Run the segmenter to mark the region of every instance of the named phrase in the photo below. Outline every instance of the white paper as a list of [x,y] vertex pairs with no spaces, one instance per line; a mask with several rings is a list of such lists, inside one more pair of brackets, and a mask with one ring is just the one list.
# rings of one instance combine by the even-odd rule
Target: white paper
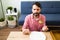
[[43,32],[39,32],[33,31],[35,32],[31,32],[30,36],[30,40],[46,40],[46,37],[44,33]]

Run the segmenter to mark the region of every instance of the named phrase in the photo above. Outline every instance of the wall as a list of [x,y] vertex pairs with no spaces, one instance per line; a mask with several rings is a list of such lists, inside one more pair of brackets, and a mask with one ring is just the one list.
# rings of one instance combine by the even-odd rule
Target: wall
[[3,16],[2,8],[1,4],[1,0],[0,3],[0,18],[4,17]]
[[20,0],[23,1],[60,1],[60,0]]

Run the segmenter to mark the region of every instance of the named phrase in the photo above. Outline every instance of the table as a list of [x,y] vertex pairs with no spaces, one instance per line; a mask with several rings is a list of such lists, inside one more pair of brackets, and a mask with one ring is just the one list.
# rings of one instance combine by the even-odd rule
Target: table
[[[10,33],[7,39],[8,40],[29,40],[29,35],[25,35],[20,31],[14,31],[10,32]],[[47,39],[45,40],[53,40],[52,36],[51,36],[50,32],[42,32],[46,35]]]
[[55,40],[60,40],[60,30],[53,30],[50,32],[52,36],[54,39]]

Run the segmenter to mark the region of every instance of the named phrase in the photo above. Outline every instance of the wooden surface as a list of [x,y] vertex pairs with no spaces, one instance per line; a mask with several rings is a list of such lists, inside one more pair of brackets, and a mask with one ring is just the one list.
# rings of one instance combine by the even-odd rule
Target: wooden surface
[[52,36],[53,39],[54,37],[54,40],[60,40],[60,30],[54,30],[50,32]]
[[[29,35],[24,35],[22,32],[18,31],[14,31],[10,32],[10,33],[7,39],[8,40],[29,40]],[[52,36],[51,36],[50,32],[43,32],[46,36],[46,40],[53,40]]]
[[[0,29],[0,40],[7,40],[8,37],[11,31],[21,31],[21,27],[23,26],[19,26],[15,28],[12,28],[12,29],[8,27],[3,27],[5,28]],[[52,37],[54,40],[53,36],[54,36],[56,40],[60,40],[60,30],[58,31],[54,30],[52,33],[53,34]],[[48,32],[50,35],[51,33],[50,31],[50,33]],[[48,36],[47,36],[48,38],[50,37]],[[47,35],[47,34],[46,33],[46,35]],[[27,37],[27,36],[26,35],[26,37]],[[50,38],[50,40],[51,40],[51,39]]]
[[15,28],[3,27],[5,28],[0,28],[0,40],[7,40],[7,38],[10,32],[13,31],[21,31],[21,26],[19,26]]

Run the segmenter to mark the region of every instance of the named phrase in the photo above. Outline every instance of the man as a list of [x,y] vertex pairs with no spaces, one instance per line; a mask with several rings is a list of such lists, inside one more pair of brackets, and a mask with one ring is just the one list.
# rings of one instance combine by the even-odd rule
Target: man
[[32,6],[32,14],[27,15],[25,19],[24,24],[22,28],[22,30],[24,34],[28,34],[32,31],[47,31],[48,29],[46,25],[46,20],[45,16],[41,14],[41,4],[39,2],[35,2]]

